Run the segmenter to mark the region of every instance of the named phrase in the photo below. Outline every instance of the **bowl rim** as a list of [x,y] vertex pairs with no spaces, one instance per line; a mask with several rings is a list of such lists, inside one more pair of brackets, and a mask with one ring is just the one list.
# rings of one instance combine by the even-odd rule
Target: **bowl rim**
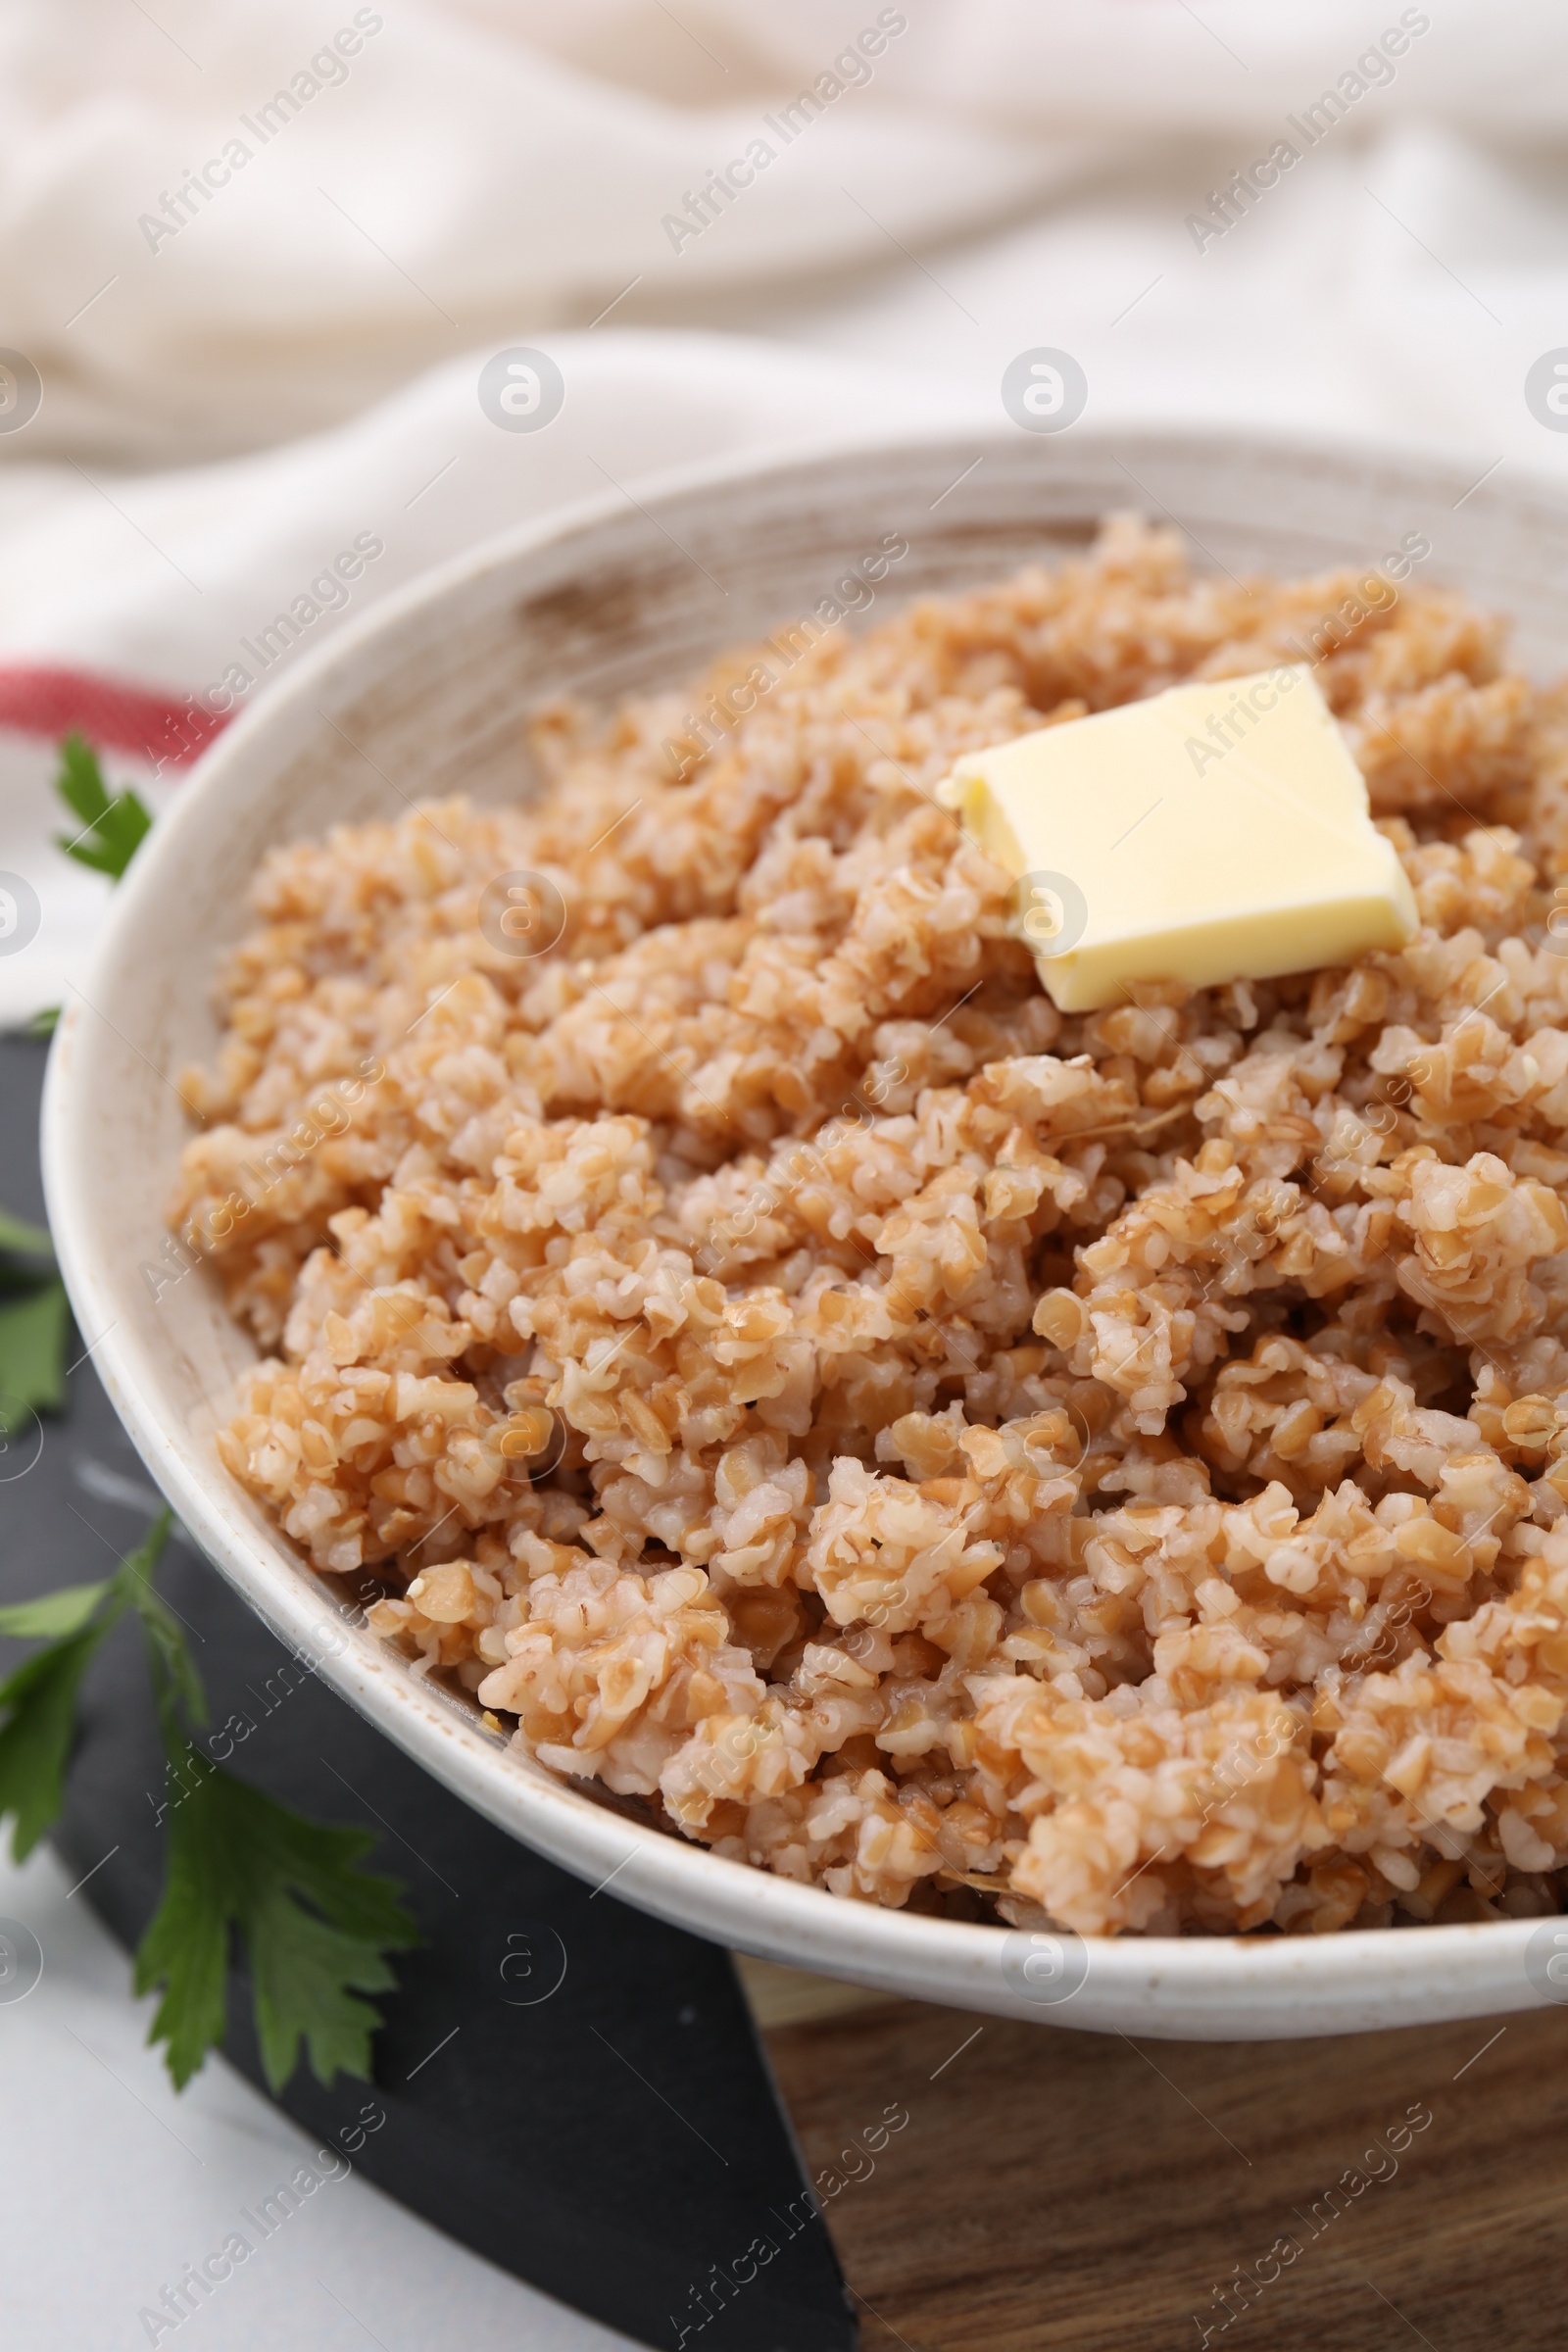
[[[201,756],[113,896],[83,990],[73,989],[50,1051],[42,1113],[42,1155],[50,1229],[78,1328],[119,1415],[153,1479],[209,1560],[312,1670],[469,1805],[571,1873],[713,1941],[869,1985],[1039,2021],[1119,2030],[1115,2021],[1139,2011],[1144,2032],[1158,2036],[1165,2003],[1206,2016],[1214,2038],[1226,2037],[1228,2007],[1265,2001],[1274,2018],[1263,2034],[1291,2033],[1283,1996],[1377,2011],[1368,2023],[1388,2025],[1397,1996],[1442,1984],[1453,1988],[1446,2009],[1413,2003],[1420,2015],[1471,2016],[1538,2005],[1522,1962],[1540,1918],[1339,1932],[1327,1936],[1234,1935],[1089,1938],[1084,1945],[1094,1996],[1079,2006],[1042,2006],[1003,1977],[1003,1951],[1026,1933],[838,1898],[631,1818],[512,1750],[464,1700],[421,1678],[361,1628],[279,1532],[268,1546],[240,1507],[236,1482],[198,1438],[159,1409],[149,1357],[114,1312],[120,1274],[96,1247],[92,1198],[104,1146],[85,1074],[84,1017],[155,906],[164,865],[218,794],[261,781],[325,685],[366,667],[381,642],[451,596],[624,515],[628,497],[616,487],[507,529],[393,589],[266,685]],[[636,504],[656,525],[660,509],[741,482],[780,478],[865,454],[967,453],[1017,439],[1004,427],[952,424],[818,437],[662,469],[638,480]],[[1285,432],[1246,432],[1249,449],[1266,456],[1466,482],[1469,465],[1456,454]],[[1134,446],[1213,458],[1235,451],[1235,427],[1127,425],[1074,430],[1074,443],[1111,458]],[[1539,472],[1531,485],[1568,509],[1563,484]],[[1294,2032],[1355,2031],[1350,2014]]]

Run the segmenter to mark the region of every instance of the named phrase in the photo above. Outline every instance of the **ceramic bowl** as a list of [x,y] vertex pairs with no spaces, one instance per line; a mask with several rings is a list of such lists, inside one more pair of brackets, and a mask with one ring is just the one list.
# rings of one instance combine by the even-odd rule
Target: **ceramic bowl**
[[979,433],[688,471],[632,500],[618,494],[496,540],[385,600],[258,700],[208,754],[116,893],[90,977],[63,1014],[48,1079],[44,1140],[50,1216],[83,1343],[152,1475],[219,1571],[338,1691],[469,1804],[571,1872],[698,1934],[764,1957],[903,1994],[1051,2023],[1177,2038],[1266,2038],[1329,2034],[1506,2011],[1568,1995],[1546,1972],[1562,1923],[1499,1922],[1303,1937],[1046,1939],[855,1903],[712,1856],[518,1760],[466,1703],[431,1685],[356,1624],[330,1580],[315,1575],[222,1467],[213,1441],[254,1349],[202,1272],[158,1289],[142,1272],[164,1250],[164,1207],[188,1125],[169,1076],[217,1046],[209,987],[262,853],[333,822],[397,815],[412,799],[463,790],[483,801],[534,790],[521,746],[529,707],[563,690],[595,701],[682,681],[716,649],[809,611],[847,567],[895,532],[909,544],[880,600],[957,590],[1085,546],[1105,511],[1130,507],[1181,524],[1200,567],[1288,573],[1381,559],[1413,532],[1432,543],[1419,576],[1450,582],[1517,615],[1519,655],[1538,673],[1568,644],[1568,495],[1501,474],[1473,487],[1479,466],[1243,437],[1072,431],[1057,437]]

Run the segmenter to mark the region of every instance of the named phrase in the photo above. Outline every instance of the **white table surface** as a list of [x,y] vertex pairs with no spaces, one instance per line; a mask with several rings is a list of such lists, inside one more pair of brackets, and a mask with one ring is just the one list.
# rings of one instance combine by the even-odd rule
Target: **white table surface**
[[[129,1961],[72,1886],[53,1853],[40,1847],[24,1866],[0,1862],[0,1915],[29,1926],[44,1953],[43,1976],[24,2000],[0,2004],[0,2337],[6,2352],[132,2352],[152,2339],[139,2316],[186,2267],[220,2249],[230,2230],[256,2236],[240,2217],[316,2156],[317,2144],[218,2057],[177,2097],[146,2036],[156,1998],[132,1999]],[[352,2171],[323,2182],[178,2328],[157,2333],[157,2343],[207,2352],[272,2352],[282,2344],[318,2352],[413,2352],[461,2345],[465,2352],[610,2352],[629,2340],[571,2312],[467,2252]]]

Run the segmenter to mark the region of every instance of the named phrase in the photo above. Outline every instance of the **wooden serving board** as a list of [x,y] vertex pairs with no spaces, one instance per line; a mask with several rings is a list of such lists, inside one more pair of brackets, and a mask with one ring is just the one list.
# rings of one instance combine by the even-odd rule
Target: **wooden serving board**
[[[876,1997],[744,1961],[742,1972],[861,2316],[863,2352],[1160,2352],[1206,2343],[1260,2352],[1564,2352],[1568,2329],[1568,2012],[1550,2009],[1497,2019],[1315,2041],[1207,2045],[1074,2033]],[[872,2150],[889,2110],[909,2120]]]

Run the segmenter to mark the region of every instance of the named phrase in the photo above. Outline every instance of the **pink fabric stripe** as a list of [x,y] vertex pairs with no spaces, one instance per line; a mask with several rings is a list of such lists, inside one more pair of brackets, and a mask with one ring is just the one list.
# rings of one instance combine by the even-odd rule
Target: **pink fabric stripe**
[[179,767],[191,762],[228,722],[228,716],[196,708],[194,704],[88,672],[43,664],[0,664],[0,727],[55,739],[76,730],[95,746],[143,758],[158,766]]

